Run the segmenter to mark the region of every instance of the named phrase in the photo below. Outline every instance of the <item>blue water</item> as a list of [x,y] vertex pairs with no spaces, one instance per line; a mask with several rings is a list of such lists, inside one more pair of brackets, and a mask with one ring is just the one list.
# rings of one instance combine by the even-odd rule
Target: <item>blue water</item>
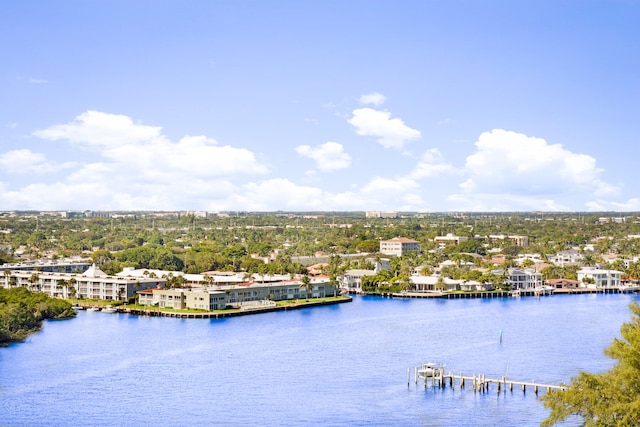
[[359,426],[419,425],[432,426],[491,425],[519,426],[538,425],[548,413],[532,392],[474,393],[471,388],[440,389],[407,383],[407,368],[429,361],[446,362],[448,372],[474,374],[556,384],[567,382],[581,370],[601,373],[614,363],[602,353],[630,317],[628,305],[634,296],[612,294],[509,299],[413,300],[355,297],[353,303],[216,320],[135,317],[123,314],[81,312],[74,320],[45,322],[43,330],[21,343],[0,350],[0,426],[132,425],[308,425]]

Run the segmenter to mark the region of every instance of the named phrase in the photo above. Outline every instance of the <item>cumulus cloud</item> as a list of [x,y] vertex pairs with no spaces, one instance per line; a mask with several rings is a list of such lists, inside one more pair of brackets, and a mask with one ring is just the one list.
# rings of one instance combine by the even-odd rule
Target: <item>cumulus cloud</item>
[[375,92],[377,93],[365,94],[361,95],[359,99],[359,103],[363,105],[373,105],[378,106],[383,105],[387,98],[383,95],[379,93]]
[[446,199],[450,204],[456,207],[456,210],[482,212],[525,211],[563,211],[570,210],[569,206],[558,202],[551,198],[531,196],[523,196],[511,194],[497,193],[458,193],[449,195]]
[[[28,183],[16,191],[5,187],[1,197],[8,207],[49,209],[185,209],[218,206],[217,201],[230,199],[244,179],[269,173],[270,166],[257,160],[255,154],[248,149],[219,144],[214,140],[205,136],[185,136],[175,142],[163,135],[160,127],[139,124],[126,116],[88,110],[70,122],[35,131],[32,135],[47,140],[68,143],[92,153],[91,161],[82,163],[79,155],[76,163],[53,164],[42,155],[26,149],[10,151],[0,155],[0,169],[11,173],[26,172],[33,173],[51,172],[74,166],[70,173],[58,183]],[[240,183],[231,183],[231,177]]]
[[161,127],[136,124],[130,117],[94,111],[88,111],[76,117],[74,122],[55,126],[34,132],[35,136],[50,140],[63,140],[99,151],[111,171],[152,179],[169,179],[225,176],[231,174],[263,174],[268,172],[268,166],[258,162],[254,154],[246,149],[228,146],[219,146],[216,141],[205,136],[186,136],[174,143],[162,134]]
[[601,182],[598,177],[603,170],[596,167],[596,159],[588,155],[574,153],[564,148],[559,144],[550,144],[542,138],[530,137],[520,133],[498,129],[482,133],[475,145],[477,151],[466,158],[466,171],[469,177],[461,186],[466,191],[531,194],[555,194],[578,189],[593,189],[610,194],[620,191],[617,187]]
[[362,108],[353,110],[353,117],[347,121],[355,127],[358,135],[375,137],[380,144],[387,148],[402,148],[407,142],[418,139],[421,135],[420,131],[411,128],[404,124],[402,120],[398,118],[391,119],[391,113],[387,111],[381,111],[369,108]]
[[313,159],[316,163],[317,169],[321,171],[329,171],[343,169],[349,167],[351,164],[351,158],[349,154],[344,151],[344,147],[340,144],[335,142],[327,142],[317,147],[313,148],[308,145],[302,145],[295,148],[296,151],[299,155]]
[[66,162],[62,164],[56,164],[49,162],[43,154],[39,153],[35,153],[27,149],[19,149],[10,151],[0,154],[0,170],[12,174],[42,174],[56,172],[63,169],[69,168],[74,166],[74,162]]
[[625,212],[640,211],[640,198],[631,198],[622,202],[618,202],[603,200],[599,199],[594,201],[590,201],[585,204],[587,210],[596,212],[609,211],[621,211]]
[[274,210],[274,206],[286,210],[316,210],[320,211],[339,210],[366,210],[387,209],[410,210],[425,210],[426,205],[419,193],[419,184],[406,178],[391,179],[381,178],[374,178],[362,187],[350,191],[336,192],[330,192],[317,187],[306,185],[299,185],[283,178],[275,178],[260,182],[245,184],[232,195],[229,201],[233,206],[242,206],[246,209],[259,211],[264,210]]
[[466,157],[464,172],[466,179],[458,185],[462,193],[450,195],[448,200],[463,210],[569,210],[570,206],[566,205],[568,199],[574,199],[580,195],[585,198],[596,196],[614,196],[620,192],[620,187],[604,182],[599,178],[603,170],[597,167],[595,158],[586,154],[575,153],[558,144],[550,144],[542,138],[531,137],[524,134],[500,129],[496,129],[482,133],[475,144],[475,152]]
[[432,148],[425,152],[416,166],[409,176],[413,179],[417,179],[437,177],[446,174],[455,174],[459,172],[455,167],[450,164],[445,162],[441,152],[436,148]]
[[49,140],[64,140],[86,146],[111,147],[118,147],[135,144],[144,144],[163,138],[160,127],[147,126],[134,123],[132,119],[124,115],[119,115],[90,110],[77,116],[74,121],[66,124],[56,125],[46,129],[35,131],[34,136]]

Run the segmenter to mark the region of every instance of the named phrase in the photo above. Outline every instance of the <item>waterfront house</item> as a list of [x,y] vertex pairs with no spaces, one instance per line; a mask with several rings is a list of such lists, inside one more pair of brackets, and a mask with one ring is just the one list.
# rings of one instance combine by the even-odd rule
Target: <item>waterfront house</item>
[[512,290],[532,290],[542,286],[542,274],[531,268],[510,268],[505,271],[500,269],[491,271],[496,277],[503,276],[507,278],[505,284],[510,286]]
[[464,282],[464,280],[457,280],[437,275],[424,276],[420,275],[412,275],[410,279],[413,291],[418,292],[448,291],[461,290]]
[[362,292],[362,277],[367,276],[372,276],[376,274],[376,270],[356,269],[348,270],[337,278],[340,288],[345,289],[349,292],[354,293],[358,293]]
[[614,270],[608,270],[591,267],[585,267],[577,272],[578,281],[585,283],[588,288],[593,289],[620,289],[622,272]]
[[574,290],[585,286],[578,280],[574,280],[563,278],[558,279],[550,279],[545,281],[545,284],[549,285],[556,289],[567,289]]

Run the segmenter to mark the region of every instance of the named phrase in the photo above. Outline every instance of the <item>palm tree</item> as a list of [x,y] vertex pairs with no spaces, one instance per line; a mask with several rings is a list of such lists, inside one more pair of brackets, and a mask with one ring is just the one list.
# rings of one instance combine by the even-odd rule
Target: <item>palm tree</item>
[[35,291],[37,287],[36,284],[39,280],[39,275],[36,273],[32,273],[28,280],[28,281],[30,284],[30,289],[31,291]]
[[313,286],[309,277],[306,273],[305,275],[303,275],[301,280],[300,289],[305,289],[306,301],[310,300],[309,299],[309,293],[313,290]]
[[[56,284],[56,288],[59,289],[67,288],[68,287],[68,283],[66,279],[62,278],[63,279],[58,280]],[[64,295],[66,299],[66,291]]]
[[633,279],[640,279],[640,262],[632,262],[634,263],[630,263],[629,267],[627,268],[626,272],[629,277]]
[[337,255],[333,255],[329,258],[329,262],[326,268],[327,273],[329,276],[329,285],[333,287],[334,291],[334,297],[338,296],[337,295],[337,291],[339,287],[339,283],[336,277],[343,275],[346,270],[346,266],[341,264],[341,258]]

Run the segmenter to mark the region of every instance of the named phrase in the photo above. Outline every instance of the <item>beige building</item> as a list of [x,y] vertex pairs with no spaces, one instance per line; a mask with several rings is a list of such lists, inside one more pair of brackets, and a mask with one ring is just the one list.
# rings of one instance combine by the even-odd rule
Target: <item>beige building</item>
[[443,249],[448,245],[456,245],[463,241],[469,240],[467,236],[457,236],[451,233],[446,234],[448,235],[442,236],[436,236],[433,241],[437,244],[439,249]]
[[414,240],[402,237],[398,237],[388,240],[380,241],[380,253],[387,255],[394,255],[399,257],[408,252],[420,252],[420,246],[419,242]]
[[222,309],[226,308],[227,295],[226,292],[216,291],[201,289],[146,289],[138,292],[139,298],[139,304],[147,306],[155,306],[161,308],[186,309],[196,309],[210,311]]
[[213,289],[205,288],[169,289],[151,289],[138,291],[140,305],[155,306],[162,308],[189,309],[196,309],[208,311],[219,310],[228,307],[240,308],[253,307],[276,301],[312,298],[320,298],[331,296],[339,291],[333,286],[328,284],[328,277],[311,278],[309,293],[301,286],[302,282],[298,279],[276,282],[247,282],[239,285],[217,286]]

